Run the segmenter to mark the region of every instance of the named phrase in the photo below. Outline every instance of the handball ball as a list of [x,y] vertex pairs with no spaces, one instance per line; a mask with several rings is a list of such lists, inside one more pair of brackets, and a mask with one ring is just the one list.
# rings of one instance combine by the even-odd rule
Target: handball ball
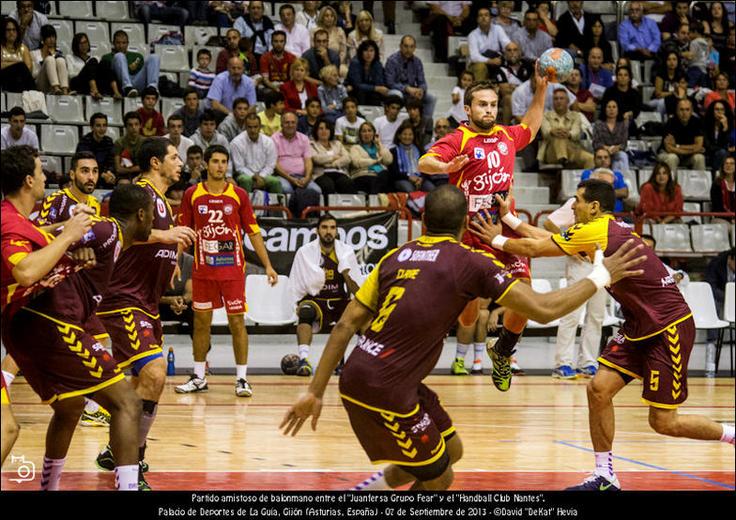
[[561,83],[567,80],[574,66],[573,60],[569,53],[560,48],[550,48],[541,55],[539,62],[540,74],[547,77],[550,82],[554,82]]
[[289,375],[295,375],[299,364],[300,359],[297,354],[287,354],[282,358],[281,363],[281,368],[284,374]]

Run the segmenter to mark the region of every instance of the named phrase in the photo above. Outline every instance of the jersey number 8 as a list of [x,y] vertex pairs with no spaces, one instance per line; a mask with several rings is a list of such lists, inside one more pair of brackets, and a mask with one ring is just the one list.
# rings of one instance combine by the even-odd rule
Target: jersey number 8
[[392,287],[389,291],[377,315],[373,321],[370,327],[372,331],[377,332],[381,331],[390,315],[396,308],[398,300],[402,298],[405,292],[405,288],[401,287]]

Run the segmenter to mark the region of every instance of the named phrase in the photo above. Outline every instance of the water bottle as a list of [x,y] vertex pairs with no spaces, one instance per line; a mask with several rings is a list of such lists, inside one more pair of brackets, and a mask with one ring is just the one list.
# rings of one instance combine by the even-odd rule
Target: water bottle
[[175,357],[173,347],[169,347],[167,358],[167,376],[171,376],[175,375]]
[[705,377],[710,378],[715,377],[716,369],[716,348],[714,344],[710,342],[706,344],[705,357]]

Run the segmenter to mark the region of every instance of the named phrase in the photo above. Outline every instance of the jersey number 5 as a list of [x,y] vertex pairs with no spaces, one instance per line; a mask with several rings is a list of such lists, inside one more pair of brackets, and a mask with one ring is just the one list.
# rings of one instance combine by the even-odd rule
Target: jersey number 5
[[370,328],[375,332],[380,332],[383,328],[389,316],[395,309],[399,300],[402,298],[405,292],[405,288],[401,287],[392,287],[389,291],[376,317],[373,321]]

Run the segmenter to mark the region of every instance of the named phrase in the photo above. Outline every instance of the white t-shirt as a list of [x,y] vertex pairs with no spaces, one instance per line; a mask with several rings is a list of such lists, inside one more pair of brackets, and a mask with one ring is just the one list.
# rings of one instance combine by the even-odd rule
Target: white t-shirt
[[458,86],[456,86],[451,90],[451,95],[459,94],[459,99],[457,103],[453,103],[448,113],[448,117],[450,116],[454,118],[458,123],[463,121],[467,119],[467,115],[464,110],[464,98],[465,90]]
[[386,148],[390,149],[395,146],[393,141],[395,136],[396,131],[404,120],[408,119],[408,114],[404,113],[399,113],[396,120],[390,123],[385,115],[376,118],[373,122],[380,139],[382,143]]
[[342,136],[344,145],[350,145],[357,144],[359,140],[359,128],[365,121],[364,119],[358,116],[354,123],[349,122],[346,116],[342,116],[336,120],[335,129],[335,136]]

